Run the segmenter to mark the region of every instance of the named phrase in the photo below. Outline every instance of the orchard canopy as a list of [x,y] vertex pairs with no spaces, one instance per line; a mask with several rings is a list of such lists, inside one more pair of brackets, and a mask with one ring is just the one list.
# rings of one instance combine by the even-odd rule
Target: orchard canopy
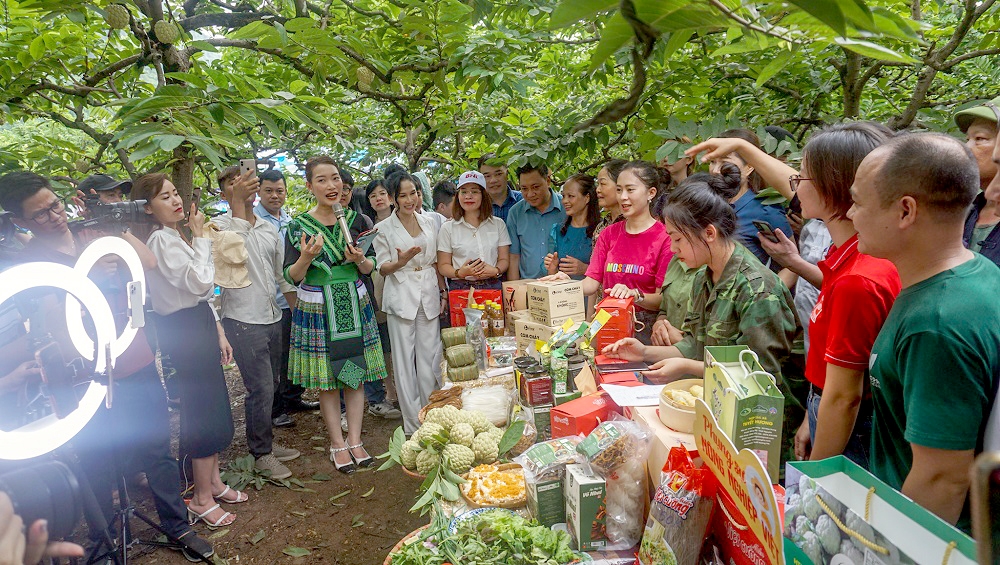
[[[94,171],[128,176],[168,169],[183,194],[210,183],[216,169],[250,156],[281,156],[294,165],[321,151],[337,157],[363,183],[393,160],[440,178],[470,167],[481,154],[494,151],[515,163],[545,160],[560,178],[613,157],[674,157],[692,142],[738,124],[755,129],[777,124],[792,132],[800,144],[817,126],[845,119],[875,119],[897,128],[952,130],[950,115],[960,107],[1000,94],[1000,11],[995,0],[791,0],[780,2],[721,0],[149,0],[81,2],[74,0],[4,0],[0,23],[0,169],[31,168],[68,185]],[[771,151],[795,150],[770,138]]]

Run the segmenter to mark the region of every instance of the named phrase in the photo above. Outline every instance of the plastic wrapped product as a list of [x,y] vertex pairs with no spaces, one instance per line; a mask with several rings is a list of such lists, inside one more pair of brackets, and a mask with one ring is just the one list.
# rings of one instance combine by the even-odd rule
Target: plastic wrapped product
[[709,469],[699,469],[695,467],[686,449],[675,447],[670,450],[661,480],[653,499],[639,550],[638,559],[642,565],[696,565],[710,521],[716,488],[715,480]]
[[486,338],[482,323],[483,315],[483,311],[476,308],[464,308],[463,312],[466,318],[466,340],[467,344],[473,347],[475,352],[476,364],[481,372],[487,370],[488,357]]
[[503,385],[494,385],[467,389],[462,394],[462,409],[482,412],[490,422],[497,426],[506,426],[511,399],[511,394]]
[[450,346],[445,352],[445,356],[449,367],[454,368],[463,367],[476,364],[476,355],[475,350],[471,345],[463,344]]
[[644,459],[649,450],[652,439],[652,431],[638,423],[615,414],[611,420],[599,424],[577,447],[577,452],[584,456],[592,471],[606,478],[613,470],[634,458]]
[[565,470],[565,464],[577,462],[576,448],[581,440],[577,435],[549,440],[533,445],[518,457],[514,461],[539,478],[559,473]]

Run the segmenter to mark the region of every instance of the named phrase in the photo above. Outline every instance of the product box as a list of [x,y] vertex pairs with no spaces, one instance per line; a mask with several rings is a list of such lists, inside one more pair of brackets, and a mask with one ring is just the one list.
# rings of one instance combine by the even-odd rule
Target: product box
[[553,394],[554,401],[555,407],[560,405],[579,398],[582,396],[582,392],[578,390],[572,392],[560,394]]
[[564,494],[564,478],[558,477],[526,482],[527,502],[527,510],[531,518],[535,520],[544,526],[549,527],[555,524],[566,522],[566,504]]
[[607,545],[606,522],[606,482],[604,478],[588,472],[585,466],[578,464],[568,464],[566,470],[566,490],[565,494],[566,520],[574,548],[579,551],[590,551],[602,549]]
[[529,348],[535,345],[536,340],[547,341],[560,328],[557,326],[548,326],[536,322],[532,320],[527,320],[515,319],[513,327],[518,351],[523,352],[527,352]]
[[631,407],[631,420],[644,424],[654,432],[654,437],[647,460],[647,470],[651,485],[659,485],[661,472],[667,460],[669,450],[673,447],[681,446],[691,452],[698,451],[693,434],[686,434],[670,429],[661,422],[658,416],[658,407],[654,406]]
[[621,385],[628,385],[634,383],[640,383],[641,379],[637,373],[633,371],[627,371],[628,372],[598,373],[596,376],[596,381],[598,385],[606,384]]
[[551,438],[551,416],[552,404],[547,405],[535,406],[522,406],[531,419],[537,431],[537,442],[545,441]]
[[519,279],[521,280],[509,281],[504,282],[502,286],[502,305],[507,317],[506,321],[509,327],[512,325],[515,312],[528,312],[527,289],[527,285],[536,279]]
[[552,437],[556,438],[574,435],[587,435],[600,423],[609,419],[612,412],[620,413],[620,409],[614,404],[606,393],[599,393],[584,396],[556,406],[551,411],[551,427]]
[[612,344],[621,339],[635,336],[635,312],[634,299],[630,297],[623,299],[608,297],[599,301],[596,307],[597,311],[605,310],[610,314],[610,318],[597,333],[595,349],[599,351],[608,345]]
[[528,308],[536,322],[549,326],[558,326],[571,317],[577,322],[586,320],[586,307],[581,281],[565,281],[533,282],[527,285],[527,294]]

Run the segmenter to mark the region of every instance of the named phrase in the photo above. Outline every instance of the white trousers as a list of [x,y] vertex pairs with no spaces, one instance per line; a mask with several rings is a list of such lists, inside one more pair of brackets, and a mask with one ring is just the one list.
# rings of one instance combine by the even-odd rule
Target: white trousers
[[438,318],[428,319],[425,315],[423,308],[419,306],[415,320],[408,320],[391,314],[387,315],[393,370],[398,398],[404,422],[404,430],[408,436],[420,427],[418,413],[428,402],[430,394],[439,387],[442,356],[442,347]]

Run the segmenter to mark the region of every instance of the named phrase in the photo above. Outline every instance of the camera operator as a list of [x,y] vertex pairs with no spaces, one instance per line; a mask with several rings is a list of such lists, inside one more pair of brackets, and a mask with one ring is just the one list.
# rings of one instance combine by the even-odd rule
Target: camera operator
[[70,558],[79,558],[84,556],[84,549],[77,544],[66,542],[48,542],[47,524],[45,520],[36,520],[30,527],[26,527],[20,516],[15,513],[11,500],[5,493],[0,492],[0,565],[33,565],[45,558],[65,557]]
[[[214,553],[210,544],[196,535],[186,522],[186,509],[180,497],[177,461],[170,455],[170,428],[165,396],[148,342],[141,328],[129,347],[115,363],[114,403],[110,411],[102,406],[92,419],[72,441],[82,467],[107,519],[112,517],[112,491],[116,482],[115,473],[145,471],[163,530],[181,542],[188,560],[206,559]],[[31,172],[15,172],[0,177],[0,206],[12,212],[16,223],[32,232],[33,237],[26,246],[25,260],[55,262],[72,266],[84,246],[77,242],[70,231],[64,202],[51,190],[47,179]],[[128,274],[113,257],[100,260],[88,275],[103,292],[113,312],[119,332],[128,323],[126,285]],[[65,352],[74,350],[70,343],[57,337],[64,334],[65,321],[61,320],[63,293],[52,290],[42,303],[53,322],[48,325]],[[126,232],[120,235],[135,248],[147,269],[152,254],[137,238]],[[91,531],[91,535],[95,540],[100,533]],[[122,467],[115,469],[116,460]]]
[[104,204],[111,204],[123,202],[131,190],[132,184],[131,180],[120,181],[108,175],[102,174],[95,174],[87,177],[77,185],[78,192],[83,194],[85,199],[87,195],[96,195],[100,202]]

